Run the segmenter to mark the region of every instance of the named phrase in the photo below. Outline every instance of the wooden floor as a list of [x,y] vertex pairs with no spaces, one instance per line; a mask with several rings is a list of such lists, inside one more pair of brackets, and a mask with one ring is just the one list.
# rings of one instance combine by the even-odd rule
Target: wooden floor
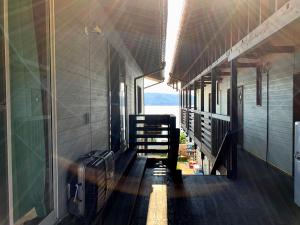
[[133,225],[153,225],[151,224],[162,225],[168,224],[175,225],[191,225],[195,224],[212,225],[259,225],[300,225],[300,209],[293,202],[293,184],[291,178],[266,165],[263,161],[257,159],[245,152],[239,152],[239,179],[236,181],[229,181],[226,177],[206,176],[187,176],[183,177],[183,184],[179,185],[175,185],[167,175],[162,165],[158,165],[152,168],[147,168],[144,177],[136,204],[131,223]]

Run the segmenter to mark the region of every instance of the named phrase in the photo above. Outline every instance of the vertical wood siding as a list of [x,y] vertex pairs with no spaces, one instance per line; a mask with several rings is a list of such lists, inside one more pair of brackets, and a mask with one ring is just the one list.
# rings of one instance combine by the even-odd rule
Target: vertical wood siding
[[[272,66],[269,75],[269,147],[267,151],[267,73],[262,73],[262,106],[256,106],[256,68],[239,69],[238,74],[238,86],[244,86],[244,149],[263,160],[268,160],[268,162],[286,173],[292,175],[293,165],[293,74],[300,70],[300,54],[298,50],[295,54],[275,54],[269,55],[263,58],[263,62],[270,62]],[[224,77],[220,85],[220,101],[217,107],[217,113],[227,115],[227,91],[230,87],[230,77]],[[205,88],[205,110],[208,111],[208,96],[212,87],[208,84]]]
[[121,49],[122,41],[116,40],[116,37],[108,38],[107,36],[89,32],[88,36],[85,32],[85,26],[90,30],[101,22],[101,5],[94,0],[73,1],[69,0],[55,1],[56,39],[56,73],[57,97],[58,137],[59,191],[59,217],[64,216],[67,211],[66,204],[66,180],[67,170],[70,163],[75,161],[79,156],[92,150],[105,150],[109,149],[109,122],[108,73],[108,60],[107,49],[108,41],[114,40],[111,44],[118,43],[117,47],[113,46],[120,52],[126,63],[126,78],[128,94],[128,114],[134,113],[134,77],[141,75],[140,68],[138,68],[136,63],[132,62],[132,57],[126,55],[130,51],[124,52],[124,45]]
[[272,54],[263,59],[264,62],[270,62],[272,66],[269,75],[269,147],[267,150],[267,74],[263,72],[262,83],[263,87],[262,94],[262,106],[256,106],[256,73],[255,68],[240,70],[238,84],[244,86],[244,148],[261,159],[266,160],[271,164],[290,175],[292,174],[293,158],[293,82],[294,60],[294,54]]
[[270,78],[269,105],[270,109],[269,116],[269,148],[268,161],[285,172],[291,175],[293,167],[293,90],[294,54],[283,54],[279,55],[274,55],[274,57],[270,59],[272,62],[272,68],[270,72]]

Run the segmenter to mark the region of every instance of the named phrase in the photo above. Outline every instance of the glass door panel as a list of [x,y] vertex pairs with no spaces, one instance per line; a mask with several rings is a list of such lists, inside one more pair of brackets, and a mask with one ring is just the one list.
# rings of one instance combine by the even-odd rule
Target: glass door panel
[[22,224],[26,222],[30,222],[30,224],[38,224],[53,211],[53,192],[51,130],[51,112],[50,63],[49,34],[48,5],[47,0],[8,0],[10,53],[10,59],[11,111],[12,143],[12,168],[13,190],[13,210],[15,224]]
[[7,159],[6,136],[6,103],[5,86],[4,51],[4,47],[3,22],[3,2],[4,1],[0,0],[0,28],[1,26],[0,33],[0,225],[7,225],[9,221],[8,218],[8,192],[7,171]]

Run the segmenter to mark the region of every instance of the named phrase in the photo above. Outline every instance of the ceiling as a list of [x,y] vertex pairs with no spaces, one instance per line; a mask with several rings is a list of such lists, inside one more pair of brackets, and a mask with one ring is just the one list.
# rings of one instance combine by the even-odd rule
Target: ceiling
[[[111,0],[109,2],[111,22],[113,20],[114,27],[120,36],[145,75],[159,70],[162,66],[162,64],[165,60],[166,27],[167,15],[167,0]],[[159,80],[163,80],[163,71],[162,71],[149,75],[149,78]]]
[[222,27],[228,20],[230,13],[230,6],[233,1],[225,0],[187,0],[185,7],[177,47],[174,61],[171,72],[169,83],[173,83],[178,80],[184,83],[189,80],[189,76],[195,76],[201,72],[199,66],[196,62],[203,57],[202,53],[207,49],[209,45],[212,45],[214,40]]

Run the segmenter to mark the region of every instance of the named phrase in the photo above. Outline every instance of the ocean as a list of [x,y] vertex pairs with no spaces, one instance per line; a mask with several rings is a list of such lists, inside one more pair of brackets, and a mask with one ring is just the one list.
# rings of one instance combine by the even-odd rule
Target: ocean
[[180,128],[180,123],[179,119],[180,110],[179,106],[151,106],[147,105],[149,106],[145,106],[145,114],[172,114],[176,116],[176,124],[177,128]]

